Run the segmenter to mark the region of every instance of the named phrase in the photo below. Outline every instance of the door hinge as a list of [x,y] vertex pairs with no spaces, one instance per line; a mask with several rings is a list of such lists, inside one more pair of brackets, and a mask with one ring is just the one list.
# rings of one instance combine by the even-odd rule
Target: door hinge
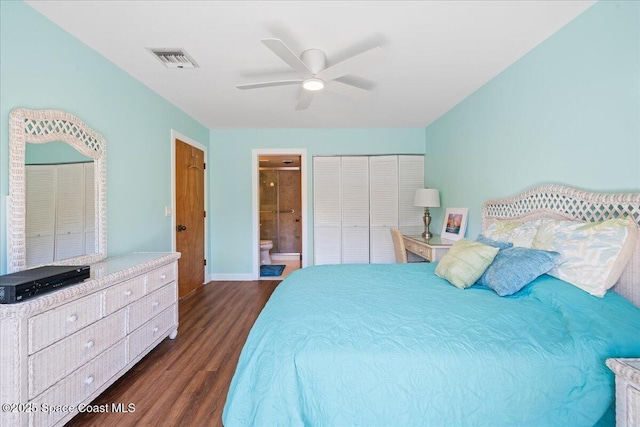
[[203,169],[207,170],[206,169],[206,163],[203,163]]
[[204,263],[205,267],[207,265],[207,261],[205,258]]
[[207,216],[206,211],[204,211],[204,216],[206,219]]

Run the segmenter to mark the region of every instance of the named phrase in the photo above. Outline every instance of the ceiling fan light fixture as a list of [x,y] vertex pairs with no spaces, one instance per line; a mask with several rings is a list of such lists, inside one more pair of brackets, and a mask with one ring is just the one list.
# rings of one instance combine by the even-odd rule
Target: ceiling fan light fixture
[[305,90],[314,91],[318,91],[323,89],[325,84],[323,80],[316,78],[310,78],[303,81],[303,87]]

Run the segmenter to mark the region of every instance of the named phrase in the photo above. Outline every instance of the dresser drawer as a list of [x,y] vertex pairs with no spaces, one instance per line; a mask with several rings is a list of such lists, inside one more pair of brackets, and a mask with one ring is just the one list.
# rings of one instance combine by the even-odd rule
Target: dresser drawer
[[159,288],[175,280],[176,276],[175,262],[152,271],[147,274],[148,278],[147,289],[147,293],[150,293]]
[[153,343],[157,339],[164,335],[171,328],[176,324],[176,305],[173,305],[129,335],[129,361],[133,360],[137,357]]
[[147,296],[131,305],[129,313],[129,331],[133,331],[171,305],[177,302],[177,286],[175,282],[173,282]]
[[[640,390],[632,385],[630,383],[627,387],[627,408],[628,414],[627,414],[629,426],[640,426]],[[637,385],[640,386],[640,384]]]
[[121,284],[108,289],[105,293],[105,315],[108,315],[126,306],[132,302],[137,300],[144,296],[145,292],[145,287],[146,275],[142,275],[129,280]]
[[[50,411],[53,406],[69,405],[77,407],[78,403],[85,400],[122,369],[124,368],[127,362],[126,355],[126,340],[122,340],[87,364],[31,402],[38,408],[48,407]],[[70,413],[64,411],[48,412],[41,410],[30,414],[30,425],[35,427],[52,425]]]
[[111,346],[125,337],[126,333],[126,310],[122,310],[96,323],[33,355],[28,358],[29,398],[32,399],[65,376],[92,359]]
[[32,354],[59,340],[72,334],[101,318],[101,303],[102,293],[96,293],[60,307],[33,317],[28,320],[28,338],[29,354]]

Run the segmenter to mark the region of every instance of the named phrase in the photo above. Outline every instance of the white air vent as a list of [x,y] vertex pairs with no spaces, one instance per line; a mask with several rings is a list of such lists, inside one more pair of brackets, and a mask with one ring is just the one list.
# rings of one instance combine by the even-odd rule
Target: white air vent
[[199,68],[199,65],[189,56],[183,48],[147,48],[160,62],[168,68],[177,68],[181,69],[188,68]]

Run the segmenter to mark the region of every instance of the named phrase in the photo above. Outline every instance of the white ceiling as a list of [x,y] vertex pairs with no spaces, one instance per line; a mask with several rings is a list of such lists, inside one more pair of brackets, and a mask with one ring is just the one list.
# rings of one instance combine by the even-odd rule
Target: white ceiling
[[[425,127],[592,5],[595,1],[330,1],[49,1],[27,3],[210,129],[275,128],[318,128]],[[361,84],[375,84],[372,100],[362,101],[327,92],[317,94],[308,110],[294,111],[300,89],[295,86],[275,87],[240,91],[235,85],[298,77],[287,70],[287,65],[264,46],[260,39],[281,38],[297,54],[310,47],[326,51],[328,66],[372,45],[382,44],[385,54],[383,61],[375,66],[352,73]],[[145,47],[183,47],[202,68],[178,70],[165,68]]]

